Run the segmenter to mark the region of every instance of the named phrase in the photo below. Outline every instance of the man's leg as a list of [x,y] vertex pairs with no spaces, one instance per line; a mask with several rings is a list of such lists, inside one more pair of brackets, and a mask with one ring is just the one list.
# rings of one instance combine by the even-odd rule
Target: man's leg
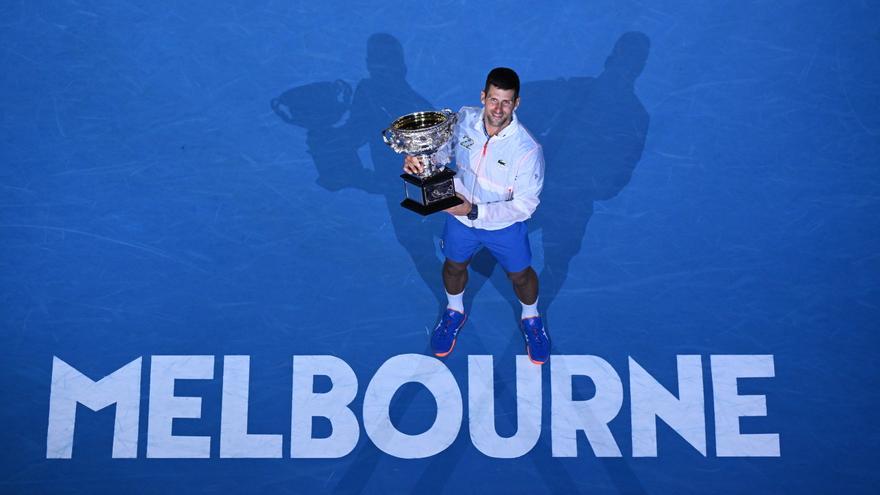
[[549,338],[543,326],[543,321],[537,310],[538,288],[538,277],[530,266],[521,271],[508,273],[514,289],[523,307],[522,320],[522,331],[524,335],[528,354],[532,362],[536,364],[543,364],[549,358],[550,346]]
[[515,292],[518,298],[523,305],[532,305],[536,304],[538,296],[539,281],[536,273],[530,266],[525,269],[518,272],[508,273],[508,277],[511,281]]
[[463,293],[468,280],[468,266],[471,259],[480,246],[480,242],[472,228],[465,226],[450,215],[446,221],[442,238],[442,248],[445,260],[442,270],[443,282],[448,301],[448,308],[464,314]]
[[448,294],[457,295],[463,293],[468,280],[468,271],[467,269],[469,261],[461,262],[456,262],[447,258],[444,263],[442,273],[445,289]]
[[538,317],[537,304],[539,284],[538,277],[531,265],[531,250],[528,237],[528,228],[524,223],[520,222],[503,229],[481,233],[481,239],[492,254],[505,270],[513,286],[514,291],[523,308],[522,319]]
[[531,250],[529,245],[527,228],[525,224],[519,223],[498,231],[484,234],[484,242],[501,265],[505,267],[514,290],[522,306],[521,330],[525,339],[528,354],[534,364],[543,364],[549,358],[550,348],[550,342],[537,308],[539,283],[537,275],[531,267]]
[[[433,331],[431,337],[431,347],[434,354],[439,357],[443,357],[449,354],[454,347],[459,332],[466,321],[463,303],[463,297],[464,289],[468,279],[468,265],[473,254],[479,247],[479,242],[474,235],[471,229],[463,225],[456,219],[449,217],[446,222],[443,237],[443,251],[446,258],[441,272],[448,301],[448,306],[441,316],[440,321]],[[456,259],[464,261],[454,261]]]
[[440,321],[433,331],[431,337],[431,348],[436,357],[446,357],[453,349],[459,332],[464,325],[466,318],[463,306],[463,293],[468,277],[467,270],[468,262],[456,262],[447,258],[443,267],[442,274],[448,301],[447,309],[442,313]]

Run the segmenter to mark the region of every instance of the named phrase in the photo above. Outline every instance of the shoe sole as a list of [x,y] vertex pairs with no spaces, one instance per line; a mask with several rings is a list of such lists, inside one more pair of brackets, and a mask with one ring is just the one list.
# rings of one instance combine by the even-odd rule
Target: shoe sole
[[545,364],[546,360],[544,361],[537,361],[534,359],[533,359],[531,355],[528,347],[526,345],[526,350],[529,358],[532,363],[536,365],[541,365]]
[[453,350],[454,349],[457,339],[458,338],[454,339],[452,345],[448,351],[444,353],[435,353],[433,354],[437,357],[445,357],[450,354]]
[[[454,349],[455,345],[457,341],[457,336],[453,341],[453,342],[449,350],[444,353],[435,353],[433,354],[437,357],[445,357],[449,355]],[[461,329],[465,324],[467,320],[467,315],[465,315],[465,317],[458,329],[459,333]]]

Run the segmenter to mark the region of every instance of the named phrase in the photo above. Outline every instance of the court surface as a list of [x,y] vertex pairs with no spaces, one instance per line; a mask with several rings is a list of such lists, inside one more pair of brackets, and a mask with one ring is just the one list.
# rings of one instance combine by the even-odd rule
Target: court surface
[[[503,2],[154,2],[4,2],[0,8],[0,138],[0,385],[0,493],[731,493],[875,493],[877,489],[878,325],[880,318],[880,8],[869,2]],[[496,433],[505,438],[517,433],[516,358],[525,352],[517,326],[518,304],[502,269],[484,252],[475,257],[465,299],[470,318],[452,354],[442,361],[462,394],[460,431],[441,452],[419,459],[402,459],[377,447],[362,424],[365,391],[382,363],[401,355],[429,355],[428,334],[446,300],[440,284],[442,213],[424,218],[402,208],[401,157],[385,147],[379,134],[394,118],[413,111],[477,105],[485,74],[494,66],[512,66],[523,80],[518,117],[543,145],[547,163],[544,193],[529,233],[554,355],[541,370],[541,436],[524,456],[495,459],[474,446],[468,420],[468,357],[493,357]],[[348,364],[358,381],[351,406],[360,436],[349,454],[329,459],[291,457],[293,356],[326,356]],[[95,381],[138,361],[140,395],[133,459],[113,458],[115,405],[95,412],[77,405],[71,459],[49,458],[49,407],[55,358]],[[197,418],[173,419],[173,436],[209,438],[208,459],[148,458],[151,377],[160,356],[210,356],[208,378],[177,380],[173,395],[199,398]],[[559,356],[594,356],[610,373],[572,378],[570,399],[584,403],[610,392],[596,383],[621,383],[622,403],[606,424],[612,441],[578,432],[576,457],[553,456],[551,377]],[[282,458],[221,459],[221,410],[225,356],[249,356],[247,432],[280,437]],[[757,356],[754,377],[732,377],[739,393],[765,405],[738,419],[739,433],[769,437],[778,455],[721,455],[718,438],[716,387],[724,356]],[[677,398],[680,390],[679,355],[691,364],[704,401],[682,428],[658,419],[654,436],[633,429],[633,362]],[[393,395],[388,414],[398,430],[414,436],[431,429],[437,415],[437,402],[426,387],[410,382]],[[633,438],[655,438],[657,455],[640,456]],[[316,438],[333,434],[329,419],[312,420]],[[687,430],[703,439],[703,453],[678,431]],[[313,393],[330,391],[329,380],[316,380]],[[57,376],[59,401],[66,382]]]

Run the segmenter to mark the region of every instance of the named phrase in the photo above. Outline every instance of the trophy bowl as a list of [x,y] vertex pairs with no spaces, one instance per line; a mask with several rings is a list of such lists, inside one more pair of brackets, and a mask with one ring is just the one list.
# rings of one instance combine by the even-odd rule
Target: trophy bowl
[[462,200],[455,195],[453,178],[456,173],[445,166],[451,161],[451,144],[457,115],[448,108],[441,111],[425,111],[408,114],[394,120],[389,127],[382,131],[383,141],[395,152],[417,157],[423,167],[423,172],[416,174],[401,173],[404,184],[405,199],[401,202],[402,206],[423,215],[428,215],[461,204]]

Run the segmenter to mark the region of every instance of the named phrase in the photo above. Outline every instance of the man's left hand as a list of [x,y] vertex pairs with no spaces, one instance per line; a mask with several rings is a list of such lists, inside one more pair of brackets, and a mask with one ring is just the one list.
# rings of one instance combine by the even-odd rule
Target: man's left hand
[[471,211],[472,205],[465,197],[458,193],[455,195],[462,199],[463,203],[450,208],[443,210],[452,215],[459,216],[465,216]]

